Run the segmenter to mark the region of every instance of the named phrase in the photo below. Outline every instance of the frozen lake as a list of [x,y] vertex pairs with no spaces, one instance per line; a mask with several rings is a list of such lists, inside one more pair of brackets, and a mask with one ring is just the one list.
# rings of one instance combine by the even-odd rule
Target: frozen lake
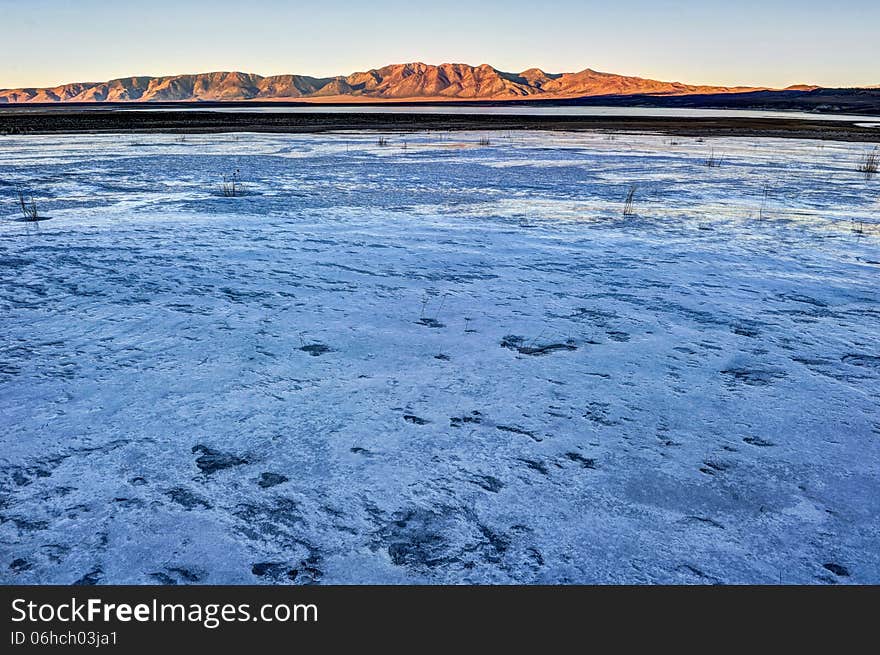
[[[0,137],[0,583],[37,583],[880,583],[880,177],[869,180],[855,170],[868,145],[791,140],[691,139],[635,134],[481,133],[395,135],[382,147],[374,134]],[[33,194],[48,220],[33,226],[16,220],[17,188]],[[238,170],[245,195],[224,198],[220,183]],[[623,200],[634,184],[633,216],[622,216]]]
[[[196,103],[167,106],[132,106],[116,105],[111,108],[120,111],[207,111],[233,113],[283,113],[302,114],[319,113],[350,114],[425,114],[503,116],[593,116],[626,117],[703,118],[771,118],[817,121],[838,121],[862,124],[873,127],[876,123],[865,123],[876,117],[863,115],[817,112],[728,109],[642,107],[564,106],[530,105],[526,104],[501,106],[458,105],[437,103],[415,103],[403,105],[393,103],[336,105],[317,103],[297,105],[262,103],[251,106],[242,103],[234,106],[200,105]],[[93,106],[79,106],[79,110],[107,110],[106,106],[97,104]]]

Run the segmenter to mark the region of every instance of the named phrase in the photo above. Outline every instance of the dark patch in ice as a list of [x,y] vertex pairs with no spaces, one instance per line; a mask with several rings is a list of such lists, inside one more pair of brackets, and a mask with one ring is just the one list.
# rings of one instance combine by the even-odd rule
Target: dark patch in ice
[[823,307],[817,306],[813,306],[809,309],[787,309],[770,311],[769,313],[787,316],[798,317],[793,319],[796,323],[813,323],[822,318],[838,318],[835,313]]
[[685,571],[691,573],[697,577],[712,583],[713,584],[720,584],[721,581],[717,578],[706,573],[697,567],[689,564],[684,564],[678,567],[678,571]]
[[183,580],[188,583],[196,583],[204,580],[207,576],[207,572],[201,569],[190,567],[169,567],[165,571],[178,575]]
[[116,503],[126,508],[131,507],[141,507],[145,504],[141,499],[135,498],[117,497],[112,500]]
[[726,464],[716,461],[712,460],[708,460],[704,462],[704,466],[699,469],[702,472],[709,475],[714,475],[719,472],[724,472],[730,467]]
[[95,567],[92,571],[88,572],[79,579],[71,584],[74,586],[93,586],[98,585],[103,577],[103,570],[99,567]]
[[631,338],[629,334],[624,332],[618,331],[607,331],[606,333],[609,338],[615,341],[620,342],[628,342]]
[[295,566],[290,566],[287,562],[275,561],[259,562],[252,565],[252,572],[255,576],[269,579],[275,582],[296,581],[302,584],[307,584],[319,581],[324,572],[319,568],[320,560],[319,555],[311,555]]
[[[695,309],[673,301],[669,298],[665,298],[661,304],[653,304],[648,306],[648,309],[660,313],[668,313],[677,314],[689,319],[698,324],[707,326],[712,325],[726,325],[730,322],[725,319],[723,315]],[[638,305],[641,301],[636,298],[633,302]]]
[[697,516],[687,516],[684,520],[690,521],[694,521],[706,524],[719,529],[725,529],[723,525],[712,519],[707,517]]
[[791,293],[789,294],[780,294],[778,297],[783,299],[810,305],[817,307],[826,307],[829,305],[825,302],[803,294]]
[[811,358],[796,356],[791,357],[792,361],[803,364],[807,366],[825,366],[829,365],[833,363],[830,359],[816,358]]
[[33,564],[22,558],[16,558],[9,564],[9,569],[16,573],[18,573],[32,569]]
[[5,515],[0,517],[0,525],[8,521],[12,522],[21,532],[38,532],[48,529],[49,523],[43,520],[32,520],[14,516],[10,517]]
[[583,417],[597,424],[608,427],[618,425],[619,422],[608,418],[608,414],[610,407],[610,403],[592,402],[586,406]]
[[747,323],[742,323],[731,326],[732,333],[742,336],[753,338],[760,336],[760,332],[756,329],[755,324]]
[[403,417],[405,421],[418,425],[425,425],[431,422],[430,421],[411,414],[405,414]]
[[263,488],[269,488],[283,483],[289,480],[286,476],[271,472],[263,472],[258,482],[258,485]]
[[316,265],[322,266],[338,268],[346,271],[353,272],[365,275],[379,277],[383,277],[383,273],[377,273],[369,270],[361,269],[336,263],[324,262],[320,262]]
[[522,459],[518,460],[523,462],[528,468],[538,472],[544,475],[548,475],[548,469],[544,463],[538,460]]
[[351,453],[363,455],[368,457],[372,455],[372,452],[365,448],[361,447],[353,447],[349,449]]
[[128,481],[134,486],[139,486],[146,485],[147,483],[146,479],[142,477],[138,476],[137,476]]
[[451,359],[448,355],[442,353],[435,355],[434,358],[443,361],[450,361]]
[[263,300],[272,298],[272,294],[264,291],[241,291],[226,287],[219,290],[232,302],[242,303],[251,300]]
[[467,423],[478,424],[482,423],[482,417],[480,411],[475,411],[468,415],[464,415],[460,417],[450,417],[450,427],[461,427],[462,425]]
[[329,505],[325,505],[321,507],[324,512],[336,518],[341,518],[345,516],[344,512]]
[[441,328],[445,327],[445,324],[433,318],[422,317],[415,323],[421,325],[431,328]]
[[542,441],[543,439],[535,434],[534,432],[513,426],[501,425],[496,425],[496,429],[503,431],[527,436],[538,442]]
[[283,562],[259,562],[252,565],[252,573],[258,577],[267,577],[276,578],[286,577],[291,568]]
[[839,564],[833,562],[823,563],[823,568],[833,573],[838,576],[843,577],[849,577],[850,573],[847,568]]
[[444,516],[428,510],[415,509],[397,512],[393,516],[394,520],[386,526],[385,535],[388,541],[387,551],[392,563],[399,566],[418,567],[434,567],[449,561],[448,549],[450,545],[442,530]]
[[0,362],[0,375],[11,376],[19,375],[22,370],[19,366],[10,363],[4,362]]
[[313,344],[303,345],[299,350],[307,353],[312,356],[316,357],[328,353],[333,352],[331,348],[325,344],[319,343],[315,343]]
[[785,378],[787,374],[783,370],[769,369],[757,369],[739,367],[722,370],[720,374],[729,376],[735,381],[751,386],[770,386],[774,381]]
[[842,361],[855,366],[875,368],[876,369],[880,369],[880,356],[857,353],[853,353],[842,356]]
[[515,335],[506,335],[499,344],[503,347],[520,353],[526,355],[539,356],[551,353],[557,351],[574,351],[578,349],[571,340],[565,343],[551,343],[539,345],[533,345],[534,342],[525,345],[525,338]]
[[149,578],[150,577],[161,585],[171,586],[177,584],[177,581],[173,578],[165,573],[161,572],[156,572],[149,574]]
[[270,504],[258,504],[242,503],[235,508],[233,514],[242,521],[241,531],[251,539],[260,540],[270,536],[274,541],[279,537],[289,542],[291,546],[299,544],[306,547],[309,551],[313,550],[312,546],[304,543],[300,535],[301,527],[304,523],[297,502],[290,498],[282,497],[274,499]]
[[182,487],[177,487],[166,492],[172,501],[180,505],[189,510],[193,509],[200,506],[206,509],[211,509],[211,505],[204,499],[190,491]]
[[240,465],[247,464],[247,460],[228,453],[214,450],[202,444],[198,444],[191,449],[191,453],[202,453],[196,460],[196,464],[202,472],[208,475],[220,470]]
[[59,544],[45,544],[40,547],[40,549],[51,562],[57,563],[61,562],[64,558],[71,550],[70,546]]
[[566,458],[572,461],[580,464],[582,468],[589,469],[595,469],[597,468],[595,459],[591,458],[587,458],[576,452],[568,452],[564,454]]
[[748,444],[759,447],[770,447],[775,445],[774,443],[759,437],[750,436],[745,438],[744,436],[743,441]]
[[35,262],[35,260],[31,258],[27,258],[9,255],[0,256],[0,268],[12,269],[19,268],[23,268]]
[[475,475],[470,479],[473,483],[487,491],[495,493],[499,492],[504,486],[503,482],[494,476],[488,475]]
[[567,318],[575,320],[585,318],[590,319],[591,323],[599,327],[605,327],[610,320],[619,318],[619,315],[613,312],[595,309],[581,308],[576,308]]
[[[3,468],[2,472],[8,475],[11,479],[15,486],[26,486],[32,483],[35,479],[42,478],[47,478],[51,476],[55,469],[59,467],[70,455],[69,454],[46,457],[39,459],[31,466],[12,466]],[[8,488],[6,484],[0,482],[0,489]]]
[[313,584],[319,582],[323,575],[323,571],[320,567],[322,559],[317,553],[312,552],[309,556],[302,560],[298,566],[291,569],[287,572],[287,576],[291,581],[295,581],[299,584]]
[[510,540],[504,535],[497,532],[482,524],[478,524],[477,527],[487,542],[482,545],[481,549],[484,559],[488,562],[497,564],[501,561],[501,557],[508,549],[510,545]]
[[364,505],[378,525],[372,548],[385,550],[393,564],[425,572],[438,568],[445,569],[449,567],[471,569],[479,562],[497,565],[509,547],[510,541],[506,535],[480,521],[471,509],[442,506],[406,508],[393,513],[389,519],[374,506]]
[[527,547],[526,552],[531,558],[534,562],[537,567],[542,567],[545,562],[544,558],[541,552],[538,548],[534,547]]
[[90,512],[92,508],[88,504],[80,503],[81,504],[76,504],[66,508],[65,509],[66,516],[70,519],[76,518],[81,514]]

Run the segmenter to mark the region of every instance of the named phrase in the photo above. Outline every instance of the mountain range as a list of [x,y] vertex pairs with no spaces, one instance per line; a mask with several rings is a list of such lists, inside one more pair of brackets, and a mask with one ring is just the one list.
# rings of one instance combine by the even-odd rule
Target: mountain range
[[[116,79],[104,82],[71,83],[49,88],[24,88],[0,90],[0,103],[115,102],[182,102],[267,101],[354,102],[398,101],[568,99],[602,96],[675,96],[747,93],[772,90],[758,87],[699,86],[605,73],[588,69],[575,73],[554,74],[535,68],[516,73],[507,73],[486,65],[408,63],[391,65],[349,75],[322,78],[291,74],[266,77],[243,72],[218,72],[157,77],[141,76]],[[800,85],[785,90],[810,91],[819,87]]]

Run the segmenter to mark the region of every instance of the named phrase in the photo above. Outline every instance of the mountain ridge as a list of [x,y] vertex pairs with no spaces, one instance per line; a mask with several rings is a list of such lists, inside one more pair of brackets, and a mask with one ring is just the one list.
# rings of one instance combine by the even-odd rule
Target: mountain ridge
[[[415,62],[385,66],[344,76],[318,77],[294,74],[265,76],[237,71],[229,71],[163,76],[131,76],[100,82],[78,82],[49,87],[28,87],[0,90],[0,104],[86,102],[199,102],[297,100],[319,102],[323,101],[488,100],[561,99],[610,95],[642,95],[665,96],[754,92],[776,90],[762,87],[692,85],[596,71],[589,68],[573,73],[548,73],[539,68],[530,68],[518,73],[507,73],[488,65],[446,64],[435,65]],[[796,85],[787,89],[807,90],[820,88],[810,85]]]

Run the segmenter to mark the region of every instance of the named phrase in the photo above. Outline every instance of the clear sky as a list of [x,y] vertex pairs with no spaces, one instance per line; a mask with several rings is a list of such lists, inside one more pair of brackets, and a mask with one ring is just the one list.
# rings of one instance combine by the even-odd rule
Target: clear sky
[[271,0],[0,0],[0,34],[2,41],[0,88],[53,85],[75,81],[102,81],[116,77],[235,70],[264,74],[295,73],[320,76],[350,73],[392,63],[408,62],[488,64],[515,73],[532,66],[551,72],[573,72],[584,68],[689,83],[783,86],[799,83],[841,86],[880,85],[880,0],[600,0],[456,0],[440,2],[405,0],[323,0],[304,2]]

